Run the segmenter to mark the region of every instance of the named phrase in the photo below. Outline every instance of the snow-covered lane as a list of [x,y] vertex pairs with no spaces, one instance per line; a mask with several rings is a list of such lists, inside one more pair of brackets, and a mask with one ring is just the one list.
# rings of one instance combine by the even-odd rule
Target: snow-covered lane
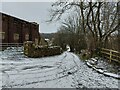
[[118,88],[118,79],[107,77],[94,71],[90,68],[87,67],[85,63],[80,60],[75,54],[69,52],[65,52],[60,55],[53,56],[49,57],[39,58],[28,58],[21,54],[23,52],[14,51],[10,53],[8,49],[8,52],[7,50],[2,53],[0,51],[0,65],[2,65],[2,69],[1,67],[0,70],[2,73],[2,85],[3,87],[22,88],[77,88],[81,87],[92,88]]
[[[3,82],[4,80],[3,86],[12,87],[24,87],[26,86],[31,87],[31,86],[33,83],[35,88],[37,86],[34,84],[39,84],[38,87],[44,87],[44,85],[41,85],[41,83],[47,84],[46,83],[46,82],[50,82],[51,83],[48,85],[45,86],[47,87],[54,87],[54,83],[55,85],[54,81],[55,82],[59,84],[55,86],[61,87],[59,83],[60,83],[62,78],[69,76],[68,72],[72,72],[73,73],[77,71],[77,69],[75,65],[70,61],[74,58],[72,56],[68,56],[70,55],[66,52],[61,55],[52,57],[40,58],[33,58],[35,59],[29,58],[25,58],[24,62],[23,60],[18,62],[19,61],[12,61],[4,58],[4,61],[0,64],[2,64],[2,70],[1,70],[3,73]],[[71,82],[69,86],[64,84],[63,83],[63,87],[71,87]],[[66,84],[67,82],[69,83],[67,79]],[[53,86],[51,85],[54,82]],[[62,80],[64,82],[66,81],[64,79],[64,81]],[[69,63],[68,61],[69,59]]]

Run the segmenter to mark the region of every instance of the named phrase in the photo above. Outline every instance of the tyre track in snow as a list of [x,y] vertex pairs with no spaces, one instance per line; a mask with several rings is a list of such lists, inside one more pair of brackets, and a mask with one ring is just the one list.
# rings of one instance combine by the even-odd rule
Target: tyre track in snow
[[[11,85],[11,87],[16,86],[23,86],[33,84],[43,82],[53,81],[56,80],[69,76],[69,74],[67,74],[60,76],[61,77],[50,79],[42,80],[38,81],[40,80],[36,81],[34,81],[26,83],[20,84]],[[73,73],[72,71],[72,74],[76,73],[77,71],[76,69]],[[4,86],[3,85],[3,87],[4,87]]]
[[[79,71],[79,67],[76,61],[75,60],[75,56],[73,55],[74,54],[69,52],[70,56],[71,54],[72,58],[71,60],[72,60],[74,64],[73,68],[72,68],[69,70],[64,70],[63,68],[64,72],[68,72],[67,73],[71,70],[73,69],[75,72],[70,72],[72,76],[73,75],[74,76],[74,80],[77,81],[77,80],[74,75],[75,73]],[[59,82],[60,84],[61,80],[60,79],[56,84]],[[75,68],[75,67],[77,67],[76,71]],[[68,74],[68,76],[69,76],[69,75]],[[73,81],[73,83],[74,83],[74,82]],[[67,53],[67,54],[68,54],[68,53]]]
[[[68,72],[72,70],[73,71],[72,74],[73,74],[78,71],[74,69],[76,68],[76,65],[73,66],[74,66],[69,68],[69,69],[66,69],[64,70],[63,68],[61,72],[58,72],[56,74],[51,74],[51,75],[44,75],[40,77],[32,77],[32,78],[36,78],[37,80],[38,78],[41,79],[41,78],[50,77],[51,78],[51,76],[53,77],[52,79],[45,79],[45,80],[40,80],[40,81],[32,81],[32,82],[28,82],[23,84],[13,84],[13,85],[11,85],[13,88],[14,86],[24,86],[25,85],[33,84],[33,83],[47,82],[47,81],[57,80],[66,77],[66,76],[69,76]],[[61,63],[59,63],[61,65],[57,66],[57,69],[61,69],[60,67],[63,65],[63,62],[67,56],[68,57],[67,53],[66,52],[64,58],[61,59]],[[33,73],[31,73],[31,74],[33,74],[32,76],[36,73],[33,72]],[[30,79],[30,78],[25,78],[26,80],[27,81],[27,79]],[[41,73],[41,72],[38,72],[38,73],[36,72],[38,74]],[[28,73],[24,73],[24,74],[28,74]],[[64,65],[65,65],[65,62],[64,62]],[[55,76],[58,76],[58,77],[55,77]],[[74,58],[72,57],[72,59]],[[49,72],[49,70],[47,72]],[[45,70],[44,72],[46,72]],[[17,80],[19,80],[18,78]],[[58,70],[59,71],[59,70]],[[42,72],[43,73],[43,72]],[[30,74],[30,73],[29,73]],[[53,76],[54,76],[54,77]]]
[[[72,68],[65,70],[62,71],[57,73],[58,75],[61,74],[69,72],[71,70],[75,70],[73,69],[77,66],[73,66]],[[32,77],[32,79],[35,78],[42,78],[55,75],[56,74],[51,74],[47,75],[38,77]],[[33,75],[35,74],[39,74],[41,72],[36,73],[38,72],[34,73],[29,73]],[[21,75],[27,75],[25,73]],[[27,79],[31,79],[29,78],[24,78]],[[19,80],[21,79],[16,79]],[[28,73],[27,72],[27,74],[28,74]]]
[[[9,75],[6,71],[11,71],[17,68],[16,67],[13,68],[13,67],[11,67],[7,69],[2,70],[2,72],[5,72],[6,75]],[[32,70],[32,68],[34,68],[34,66],[33,67],[29,67],[29,69],[31,69]],[[27,70],[27,68],[26,67],[23,69],[22,70]],[[31,74],[36,74],[33,72],[33,73],[31,73]],[[67,56],[63,57],[63,59]],[[26,73],[22,73],[22,74],[26,74]],[[16,74],[13,74],[13,75],[16,75]],[[42,73],[41,71],[40,73]],[[29,72],[28,74],[30,74]],[[52,71],[50,70],[50,71]],[[4,64],[3,64],[4,65]],[[22,64],[21,64],[22,65]],[[25,68],[26,68],[26,69]],[[57,69],[57,68],[56,69]],[[46,71],[45,72],[46,72]],[[48,72],[48,71],[47,71]],[[11,75],[11,74],[10,74]],[[48,75],[49,76],[49,75]],[[44,76],[45,77],[45,76]]]
[[[21,62],[21,61],[18,62],[18,61],[13,61],[13,62],[2,62],[2,63],[0,63],[0,65],[2,65],[2,66],[8,66],[8,65],[12,65],[12,66],[23,66],[23,63],[24,65],[28,65],[29,64],[31,65],[31,64],[33,65],[36,64],[36,61],[32,61],[32,62],[30,62],[31,60],[28,59],[32,59],[32,58],[27,58],[29,61],[26,62]],[[45,61],[44,59],[46,59],[46,58],[40,58],[42,60],[40,61],[40,65],[46,63],[46,62],[48,63],[48,62],[56,62],[52,60],[52,61],[49,61],[49,60]],[[4,71],[10,71],[10,69],[14,68],[13,69],[15,69],[15,68],[12,67],[12,68],[6,69],[4,70],[4,68],[2,70]],[[66,53],[64,56],[61,60],[63,60],[66,57]],[[33,58],[33,59],[36,59],[36,58]],[[26,58],[24,58],[25,60]],[[6,60],[8,60],[7,58]],[[55,56],[55,57],[57,57]],[[39,61],[39,59],[38,60]],[[41,62],[41,61],[43,61]],[[48,57],[47,57],[48,58]],[[51,57],[50,57],[51,58]],[[42,59],[43,59],[43,60]],[[11,61],[11,60],[10,60]],[[30,66],[29,66],[30,67]]]
[[[22,71],[24,71],[24,70],[30,70],[30,71],[34,71],[34,72],[29,72],[27,73],[25,72],[25,73],[19,73],[18,75],[21,75],[21,74],[24,75],[25,74],[26,75],[26,74],[46,73],[46,72],[51,72],[51,71],[57,70],[61,66],[61,62],[58,62],[52,66],[48,66],[47,64],[46,66],[41,66],[43,63],[41,64],[41,62],[40,62],[40,65],[37,64],[37,65],[34,65],[34,66],[25,66],[23,68],[21,68]],[[21,69],[19,67],[22,65],[18,66],[18,69],[16,69],[17,67],[11,67],[12,68],[2,69],[2,71],[6,72],[5,71],[12,71],[12,70],[15,70],[18,71],[18,69]],[[34,68],[42,69],[43,67],[46,67],[46,69],[49,69],[47,67],[49,67],[51,70],[46,70],[46,71],[35,71]],[[64,60],[67,57],[67,54],[65,53],[64,57],[61,59],[57,61],[61,61]],[[16,74],[9,74],[9,75],[17,75],[17,73]],[[55,68],[52,68],[52,67],[55,67]],[[52,61],[55,62],[55,61]],[[23,65],[24,63],[22,64]],[[27,65],[28,65],[29,63]],[[55,66],[55,65],[57,65]],[[25,68],[27,68],[25,69]],[[45,62],[44,62],[45,63]],[[33,63],[34,64],[34,63]],[[35,63],[36,64],[36,63]],[[13,64],[14,65],[14,64]],[[20,71],[20,70],[19,70]]]

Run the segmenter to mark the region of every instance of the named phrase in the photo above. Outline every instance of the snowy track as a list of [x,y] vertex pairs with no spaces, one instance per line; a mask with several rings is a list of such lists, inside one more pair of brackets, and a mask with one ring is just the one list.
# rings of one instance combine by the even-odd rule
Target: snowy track
[[87,67],[84,62],[80,61],[78,57],[74,54],[73,53],[65,52],[63,54],[55,56],[43,58],[28,58],[23,55],[22,52],[20,52],[12,51],[10,54],[9,50],[7,50],[2,53],[0,51],[1,57],[0,55],[1,62],[0,64],[2,67],[0,70],[2,73],[2,80],[3,84],[2,85],[3,87],[22,88],[77,88],[81,87],[92,88],[107,88],[105,87],[112,88],[118,88],[118,80],[110,77],[105,77],[105,76],[94,71],[90,68]]

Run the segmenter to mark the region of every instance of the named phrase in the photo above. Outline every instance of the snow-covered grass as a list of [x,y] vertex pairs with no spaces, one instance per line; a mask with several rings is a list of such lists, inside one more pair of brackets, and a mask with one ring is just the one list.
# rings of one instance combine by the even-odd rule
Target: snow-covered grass
[[0,52],[0,65],[3,67],[0,67],[0,71],[2,75],[2,79],[0,79],[1,82],[2,80],[2,87],[21,88],[77,88],[81,87],[92,88],[118,88],[118,79],[110,78],[112,77],[107,77],[103,75],[98,73],[92,69],[87,67],[84,61],[83,63],[75,54],[69,52],[65,52],[60,55],[53,56],[49,57],[35,58],[29,58],[23,55],[22,48],[19,48],[18,50],[15,48],[10,48],[8,49]]

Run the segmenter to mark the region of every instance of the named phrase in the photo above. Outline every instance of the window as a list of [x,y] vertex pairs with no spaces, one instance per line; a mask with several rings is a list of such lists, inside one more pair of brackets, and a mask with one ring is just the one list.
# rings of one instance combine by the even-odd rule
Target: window
[[29,34],[26,34],[25,36],[25,40],[29,40]]
[[0,32],[0,39],[3,39],[1,40],[5,39],[5,32]]
[[14,36],[14,40],[18,40],[19,38],[19,34],[15,33]]

